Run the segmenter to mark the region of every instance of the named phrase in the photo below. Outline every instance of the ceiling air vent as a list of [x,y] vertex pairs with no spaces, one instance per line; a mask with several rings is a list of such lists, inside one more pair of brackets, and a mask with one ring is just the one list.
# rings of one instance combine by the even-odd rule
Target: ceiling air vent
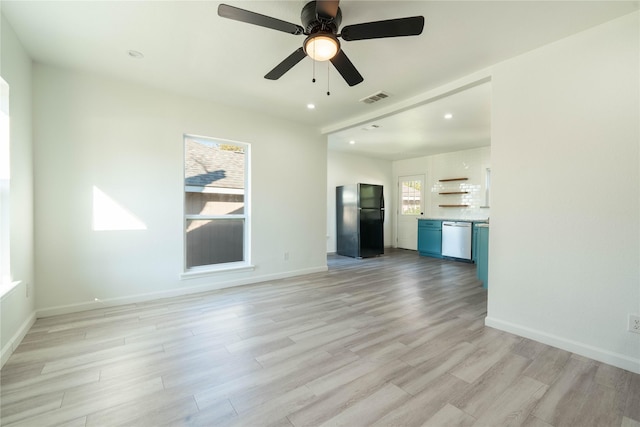
[[389,97],[389,94],[381,91],[379,92],[359,100],[362,102],[367,104],[371,104],[381,100]]

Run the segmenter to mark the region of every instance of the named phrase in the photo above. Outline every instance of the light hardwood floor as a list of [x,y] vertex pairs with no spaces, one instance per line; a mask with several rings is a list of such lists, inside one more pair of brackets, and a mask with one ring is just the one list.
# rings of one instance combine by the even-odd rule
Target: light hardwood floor
[[337,425],[354,426],[504,426],[640,426],[640,375],[635,374],[485,326],[486,294],[475,277],[475,266],[463,263],[419,257],[412,251],[390,250],[385,256],[362,260],[330,256],[328,272],[195,295],[39,319],[1,371],[1,425],[136,426],[182,425],[295,426]]

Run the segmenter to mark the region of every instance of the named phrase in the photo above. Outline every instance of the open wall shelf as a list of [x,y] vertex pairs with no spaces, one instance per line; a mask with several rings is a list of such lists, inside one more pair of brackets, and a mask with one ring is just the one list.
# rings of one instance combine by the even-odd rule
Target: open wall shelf
[[[457,188],[458,184],[454,184],[449,186],[449,188],[440,188],[441,191],[437,194],[446,196],[453,195],[465,195],[470,193],[470,191],[461,191]],[[466,208],[470,206],[469,204],[453,204],[450,202],[460,201],[458,202],[468,201],[466,200],[461,200],[466,198],[461,196],[458,200],[449,198],[450,203],[446,204],[440,204],[439,207],[444,208]],[[466,181],[470,178],[464,177],[459,177],[457,178],[450,178],[440,179],[439,182],[444,183],[460,181]],[[462,186],[462,184],[459,185]]]
[[439,182],[443,182],[460,181],[465,181],[469,179],[465,177],[461,177],[463,178],[454,178],[444,179],[440,179]]

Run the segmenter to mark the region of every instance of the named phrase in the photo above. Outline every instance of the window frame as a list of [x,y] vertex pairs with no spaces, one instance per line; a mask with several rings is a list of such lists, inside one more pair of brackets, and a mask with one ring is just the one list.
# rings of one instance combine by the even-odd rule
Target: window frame
[[485,202],[483,206],[480,207],[482,208],[489,208],[490,206],[490,201],[491,179],[491,169],[492,168],[488,167],[485,170]]
[[[190,134],[184,134],[182,142],[183,148],[181,184],[182,192],[182,212],[183,256],[181,279],[185,279],[197,277],[219,272],[245,270],[253,270],[255,266],[251,265],[251,190],[250,186],[251,178],[251,143]],[[186,142],[189,139],[197,142],[208,143],[236,145],[244,148],[244,171],[243,214],[227,214],[223,215],[215,214],[186,214],[187,188],[192,186],[187,186],[185,181],[186,163]],[[227,262],[197,266],[187,267],[187,224],[189,220],[228,220],[231,219],[244,219],[243,236],[243,261]],[[238,194],[237,191],[231,190],[230,194]]]
[[10,156],[11,135],[9,98],[10,94],[10,88],[8,83],[4,79],[0,77],[0,110],[3,117],[2,120],[6,118],[6,122],[2,128],[4,135],[0,136],[0,296],[5,295],[21,282],[14,281],[11,270],[11,229],[10,224],[11,218],[11,154]]

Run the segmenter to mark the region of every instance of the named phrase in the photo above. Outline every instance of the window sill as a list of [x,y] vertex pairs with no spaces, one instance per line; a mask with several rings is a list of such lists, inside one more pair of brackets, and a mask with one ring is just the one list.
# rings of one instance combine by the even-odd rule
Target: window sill
[[16,281],[4,283],[3,282],[0,286],[0,299],[3,298],[14,290],[17,286],[21,284],[20,280]]
[[240,263],[231,263],[219,266],[210,266],[197,268],[193,268],[185,272],[180,275],[180,279],[183,280],[191,279],[208,276],[215,275],[219,273],[236,272],[249,271],[253,271],[255,268],[254,264]]

